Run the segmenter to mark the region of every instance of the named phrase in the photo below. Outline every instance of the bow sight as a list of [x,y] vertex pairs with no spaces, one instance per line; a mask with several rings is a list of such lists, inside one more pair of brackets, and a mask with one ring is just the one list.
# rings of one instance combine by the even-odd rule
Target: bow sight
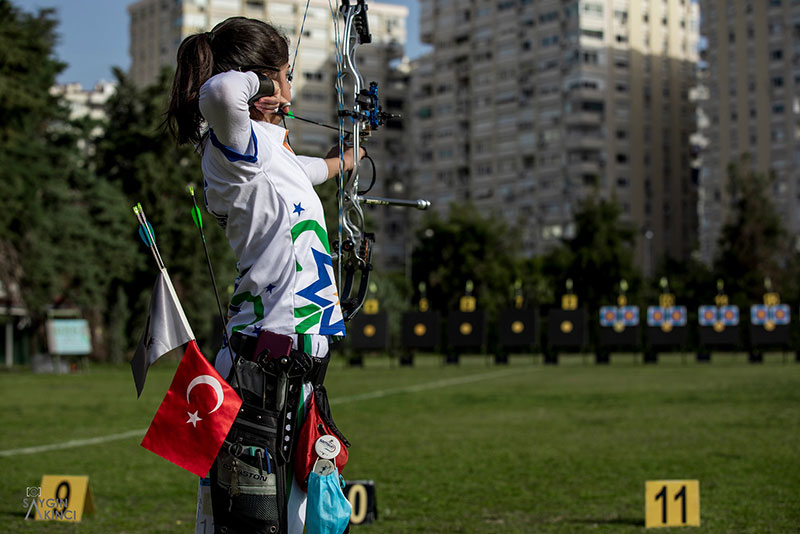
[[369,89],[361,89],[355,97],[356,108],[362,111],[350,110],[339,110],[339,117],[350,117],[355,121],[360,121],[362,124],[360,134],[362,140],[367,137],[372,131],[385,124],[388,119],[400,118],[400,116],[383,111],[379,103],[378,86],[377,82],[372,81],[369,86]]

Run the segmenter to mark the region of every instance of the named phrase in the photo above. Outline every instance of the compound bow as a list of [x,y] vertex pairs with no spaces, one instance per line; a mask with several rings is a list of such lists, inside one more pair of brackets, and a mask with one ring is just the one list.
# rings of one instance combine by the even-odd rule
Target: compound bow
[[[332,5],[331,9],[336,37],[336,47],[339,148],[340,161],[338,183],[339,224],[338,239],[334,244],[332,258],[337,262],[338,280],[341,306],[345,322],[354,317],[363,305],[369,286],[369,277],[373,267],[371,257],[376,234],[365,231],[365,218],[362,205],[377,205],[411,207],[424,210],[430,206],[430,202],[422,199],[412,200],[365,196],[375,183],[375,171],[374,162],[372,180],[366,190],[359,190],[359,176],[362,165],[358,158],[354,158],[354,168],[346,174],[343,166],[345,149],[352,146],[354,154],[359,154],[361,145],[376,129],[395,116],[381,109],[377,82],[371,82],[367,88],[356,63],[356,52],[359,45],[371,43],[372,39],[367,18],[367,5],[365,0],[342,0],[339,11],[343,19],[343,27],[340,33],[340,21]],[[344,79],[346,74],[352,79],[352,108],[345,105]]]

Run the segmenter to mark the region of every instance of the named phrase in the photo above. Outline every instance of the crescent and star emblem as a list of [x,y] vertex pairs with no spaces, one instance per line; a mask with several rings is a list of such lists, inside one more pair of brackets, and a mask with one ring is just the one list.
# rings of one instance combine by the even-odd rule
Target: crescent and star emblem
[[[217,401],[215,407],[208,413],[211,414],[218,410],[222,404],[224,399],[224,393],[221,384],[217,379],[210,375],[201,375],[194,378],[189,384],[187,388],[186,395],[187,404],[190,404],[190,394],[193,388],[198,385],[203,384],[211,386],[215,392]],[[194,412],[186,412],[189,417],[186,423],[192,423],[195,428],[198,421],[204,420],[198,416],[199,409]]]

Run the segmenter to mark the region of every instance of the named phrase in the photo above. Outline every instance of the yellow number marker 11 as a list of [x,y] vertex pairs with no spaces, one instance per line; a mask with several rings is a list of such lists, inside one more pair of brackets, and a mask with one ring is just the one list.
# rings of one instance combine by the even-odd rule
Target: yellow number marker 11
[[645,528],[692,526],[700,526],[699,481],[695,480],[659,480],[645,482]]

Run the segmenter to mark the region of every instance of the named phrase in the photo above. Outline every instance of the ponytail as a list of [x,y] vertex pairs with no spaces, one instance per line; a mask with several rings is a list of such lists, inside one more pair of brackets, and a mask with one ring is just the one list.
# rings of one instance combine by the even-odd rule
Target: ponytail
[[285,36],[272,26],[262,21],[240,17],[232,17],[216,25],[211,31],[190,36],[181,43],[177,53],[177,65],[167,112],[167,125],[179,144],[190,142],[197,144],[202,140],[203,118],[199,109],[199,95],[201,86],[214,75],[231,70],[242,70],[251,66],[261,66],[279,68],[288,63],[288,42]]
[[201,139],[201,133],[202,117],[199,110],[199,94],[200,88],[214,73],[214,57],[211,46],[214,34],[209,32],[188,36],[181,44],[177,53],[177,66],[171,91],[167,116],[167,123],[171,132],[179,144],[190,142],[197,144]]

